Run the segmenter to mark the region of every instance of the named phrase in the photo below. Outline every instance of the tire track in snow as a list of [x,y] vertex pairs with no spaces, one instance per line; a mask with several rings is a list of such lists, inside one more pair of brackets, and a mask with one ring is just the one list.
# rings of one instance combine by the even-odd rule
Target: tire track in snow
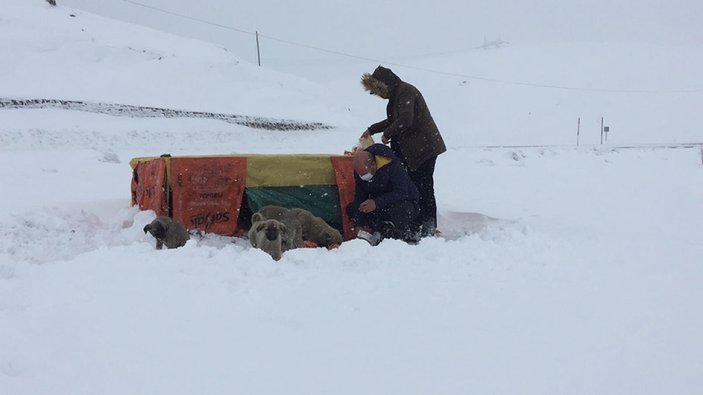
[[332,126],[317,122],[305,122],[290,120],[230,114],[182,110],[163,108],[110,103],[51,99],[28,99],[0,98],[0,109],[59,109],[88,112],[122,117],[137,118],[141,117],[148,118],[190,118],[213,119],[257,129],[284,131],[332,129]]

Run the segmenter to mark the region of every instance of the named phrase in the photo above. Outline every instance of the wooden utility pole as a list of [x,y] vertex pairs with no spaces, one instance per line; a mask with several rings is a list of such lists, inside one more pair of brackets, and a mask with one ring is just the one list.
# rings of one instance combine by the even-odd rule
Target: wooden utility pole
[[580,117],[578,117],[577,124],[577,146],[579,146],[580,130]]
[[259,38],[259,34],[257,30],[256,32],[256,36],[257,54],[258,66],[261,66],[260,51]]

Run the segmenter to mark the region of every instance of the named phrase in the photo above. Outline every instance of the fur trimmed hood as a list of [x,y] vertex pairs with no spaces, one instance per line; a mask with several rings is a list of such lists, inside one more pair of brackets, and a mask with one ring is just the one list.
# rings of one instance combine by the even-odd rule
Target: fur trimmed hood
[[392,70],[379,65],[372,74],[366,73],[362,74],[361,83],[365,90],[383,98],[390,98],[391,93],[394,92],[398,85],[402,82],[400,78],[392,72]]

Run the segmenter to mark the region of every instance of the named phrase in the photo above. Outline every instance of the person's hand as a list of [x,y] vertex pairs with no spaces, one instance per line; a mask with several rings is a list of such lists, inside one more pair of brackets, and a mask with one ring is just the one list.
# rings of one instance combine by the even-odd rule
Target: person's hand
[[371,212],[375,210],[376,208],[376,204],[374,200],[372,199],[368,199],[360,204],[359,211],[366,214]]
[[360,137],[360,139],[365,139],[370,137],[371,135],[370,130],[367,128],[362,134]]
[[390,138],[389,140],[385,135],[386,134],[382,135],[382,143],[384,144],[388,144],[390,142]]

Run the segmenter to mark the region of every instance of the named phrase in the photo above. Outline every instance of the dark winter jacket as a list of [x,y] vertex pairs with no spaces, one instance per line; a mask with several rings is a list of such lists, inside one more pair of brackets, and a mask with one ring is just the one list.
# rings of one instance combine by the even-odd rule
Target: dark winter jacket
[[389,69],[378,66],[372,75],[365,74],[362,78],[362,83],[367,90],[380,96],[390,98],[387,107],[387,119],[369,126],[370,134],[382,133],[387,139],[391,140],[391,145],[398,155],[404,160],[410,171],[415,171],[427,160],[437,156],[446,151],[446,146],[434,121],[423,97],[417,88],[403,81]]
[[363,202],[368,199],[374,199],[377,209],[382,209],[401,201],[410,201],[417,202],[419,198],[418,190],[403,167],[400,160],[395,155],[390,148],[382,144],[375,144],[366,148],[367,151],[375,156],[380,156],[391,160],[390,162],[377,169],[372,180],[368,182],[361,179],[358,174],[354,173],[356,190],[355,191],[354,207],[358,207]]

